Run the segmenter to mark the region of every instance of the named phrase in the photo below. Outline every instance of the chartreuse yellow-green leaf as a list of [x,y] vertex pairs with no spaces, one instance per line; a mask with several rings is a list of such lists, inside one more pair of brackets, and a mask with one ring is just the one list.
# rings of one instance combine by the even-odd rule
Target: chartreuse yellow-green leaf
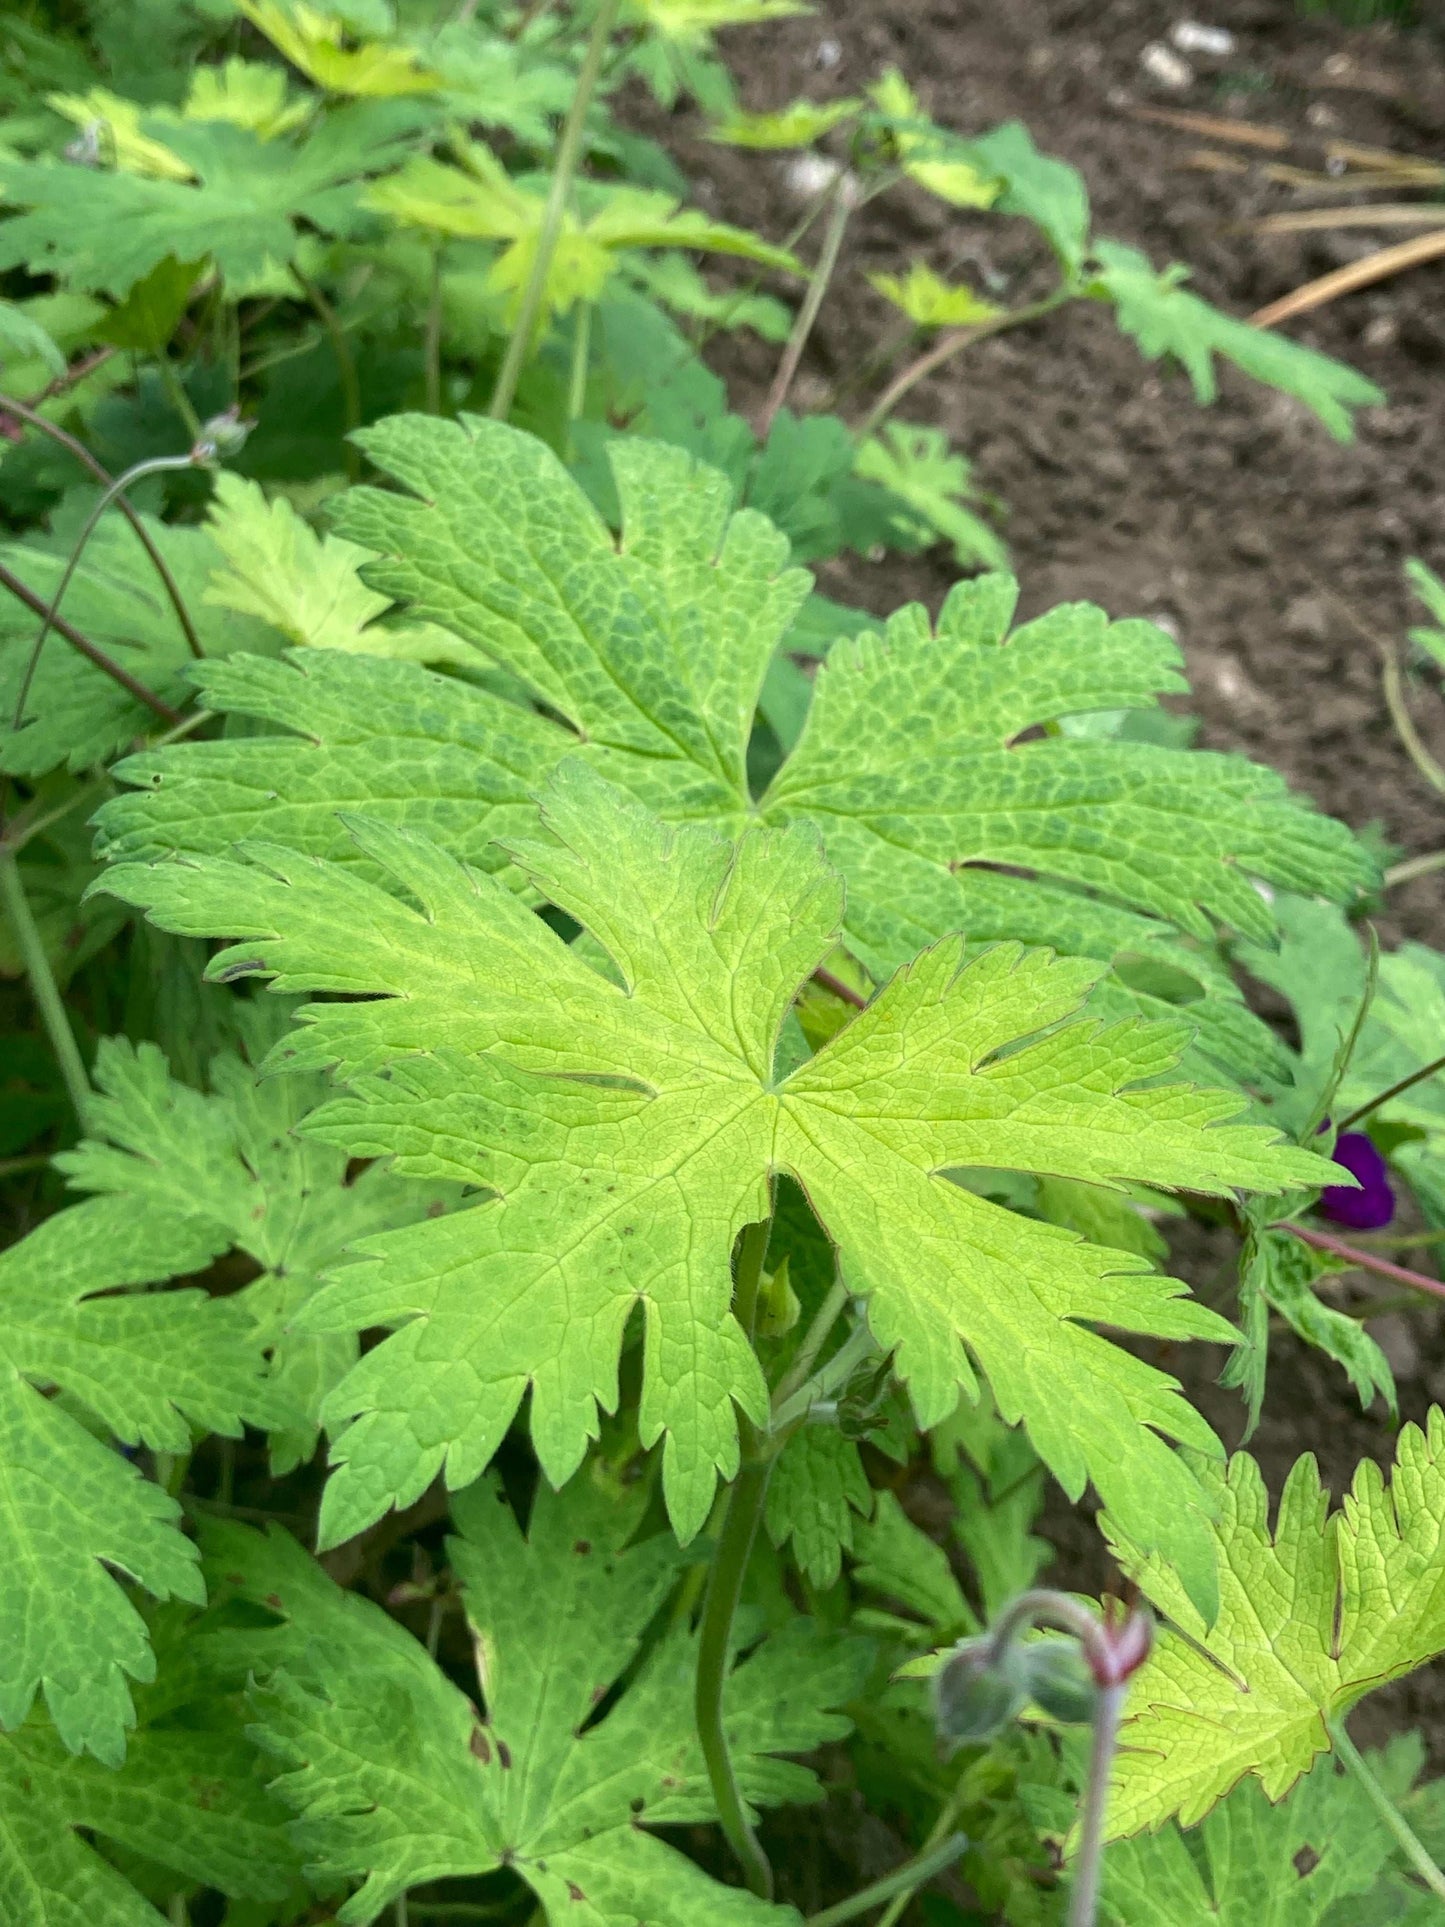
[[1108,1816],[1111,1835],[1126,1836],[1175,1816],[1187,1827],[1197,1821],[1246,1774],[1255,1773],[1269,1799],[1280,1799],[1330,1744],[1328,1723],[1374,1689],[1445,1652],[1445,1413],[1433,1408],[1425,1432],[1412,1424],[1402,1429],[1389,1482],[1373,1462],[1362,1463],[1340,1509],[1332,1513],[1312,1455],[1299,1459],[1286,1482],[1271,1533],[1268,1495],[1256,1463],[1244,1453],[1203,1477],[1218,1504],[1219,1617],[1210,1626],[1166,1563],[1119,1538],[1117,1556],[1166,1619],[1156,1650],[1132,1687]]
[[320,1530],[333,1543],[422,1491],[439,1472],[461,1487],[484,1469],[528,1392],[535,1449],[554,1484],[569,1478],[618,1394],[617,1359],[629,1313],[641,1306],[645,1341],[639,1419],[644,1444],[665,1438],[664,1487],[679,1536],[692,1537],[738,1463],[737,1408],[763,1424],[768,1400],[757,1360],[729,1309],[733,1239],[767,1212],[769,1179],[788,1172],[806,1191],[924,1426],[937,1423],[985,1372],[1006,1419],[1023,1419],[1040,1453],[1072,1494],[1090,1478],[1129,1530],[1179,1559],[1206,1600],[1212,1549],[1193,1479],[1164,1438],[1214,1449],[1212,1436],[1166,1375],[1111,1344],[1094,1325],[1173,1336],[1229,1337],[1230,1329],[1131,1254],[1103,1249],[984,1201],[945,1175],[969,1165],[1055,1172],[1106,1185],[1134,1178],[1211,1193],[1310,1184],[1319,1161],[1257,1129],[1224,1124],[1238,1098],[1159,1082],[1186,1041],[1183,1026],[1070,1022],[1098,971],[1084,962],[1001,945],[968,962],[956,938],[925,951],[819,1054],[785,1077],[774,1074],[780,1031],[800,986],[838,940],[844,893],[808,825],[722,837],[706,826],[669,826],[573,759],[546,792],[542,836],[510,839],[509,856],[539,895],[584,925],[611,963],[596,969],[497,879],[464,866],[417,834],[359,818],[349,824],[376,877],[275,846],[117,867],[107,885],[175,931],[242,938],[212,961],[212,976],[271,975],[280,989],[347,993],[352,1001],[311,1005],[274,1064],[334,1068],[353,1088],[305,1127],[359,1156],[392,1156],[403,1173],[461,1180],[492,1194],[472,1209],[376,1238],[297,1315],[306,1330],[395,1329],[332,1393],[325,1416],[338,1435]]
[[[574,752],[669,821],[708,822],[730,836],[749,821],[809,826],[846,882],[845,942],[879,980],[930,943],[963,930],[975,946],[1006,938],[1113,965],[1095,1008],[1173,1017],[1182,1001],[1201,1055],[1246,1081],[1287,1068],[1281,1044],[1249,1011],[1210,947],[1217,921],[1269,944],[1275,919],[1252,879],[1311,895],[1346,896],[1372,876],[1369,859],[1343,826],[1300,806],[1275,774],[1236,758],[1109,738],[1067,725],[1100,710],[1150,710],[1161,692],[1183,690],[1177,646],[1155,625],[1072,603],[1016,625],[1017,585],[1001,574],[959,584],[933,623],[919,606],[903,607],[878,631],[838,643],[818,677],[803,734],[762,799],[750,794],[746,756],[763,681],[809,592],[780,532],[755,511],[734,512],[730,482],[676,448],[624,438],[609,447],[622,517],[615,536],[549,448],[503,423],[400,416],[363,432],[368,457],[402,487],[351,489],[337,500],[337,533],[371,554],[363,575],[370,588],[489,659],[511,682],[498,690],[422,669],[305,650],[287,662],[204,663],[196,672],[206,706],[262,718],[274,727],[133,757],[122,772],[143,789],[106,806],[101,830],[112,855],[150,855],[168,848],[221,851],[248,833],[347,863],[365,861],[339,829],[347,808],[422,832],[464,861],[492,869],[557,762]],[[936,461],[926,491],[934,513],[962,514]]]
[[295,645],[425,662],[451,662],[485,668],[485,658],[455,635],[432,624],[389,624],[377,620],[391,609],[390,600],[361,581],[358,568],[370,553],[332,534],[317,534],[283,495],[268,500],[257,483],[224,470],[217,475],[206,529],[224,561],[211,575],[203,597],[206,604],[260,619]]

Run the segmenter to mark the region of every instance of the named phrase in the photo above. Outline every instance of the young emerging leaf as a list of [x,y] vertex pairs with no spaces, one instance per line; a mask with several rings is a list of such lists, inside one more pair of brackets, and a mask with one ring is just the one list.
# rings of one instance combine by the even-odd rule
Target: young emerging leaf
[[1330,1744],[1327,1721],[1346,1712],[1363,1694],[1426,1663],[1445,1649],[1445,1413],[1432,1408],[1426,1433],[1411,1424],[1401,1431],[1390,1484],[1372,1462],[1362,1463],[1340,1512],[1332,1514],[1312,1455],[1299,1459],[1284,1488],[1273,1535],[1269,1529],[1268,1496],[1255,1461],[1239,1453],[1224,1473],[1204,1475],[1219,1507],[1220,1613],[1210,1626],[1167,1565],[1119,1538],[1117,1557],[1166,1619],[1153,1655],[1133,1684],[1109,1808],[1110,1835],[1127,1836],[1177,1815],[1184,1826],[1192,1825],[1248,1773],[1256,1775],[1269,1799],[1278,1800]]
[[[1090,604],[1065,605],[1011,632],[1016,586],[999,575],[958,587],[933,630],[919,607],[833,649],[797,747],[760,801],[748,789],[747,748],[763,678],[807,595],[808,576],[787,566],[787,543],[759,514],[733,513],[727,480],[676,449],[628,440],[608,448],[623,512],[619,542],[543,444],[498,423],[399,417],[365,434],[368,453],[414,492],[350,491],[338,517],[339,532],[376,553],[367,580],[483,651],[544,706],[547,715],[415,668],[333,662],[204,666],[203,701],[276,720],[303,736],[183,745],[125,766],[155,793],[110,804],[102,821],[114,854],[226,847],[248,828],[307,851],[344,856],[335,812],[345,806],[420,829],[467,862],[497,863],[487,845],[518,823],[518,806],[581,741],[587,761],[669,819],[712,822],[727,833],[757,818],[819,830],[848,887],[845,940],[879,977],[960,928],[976,944],[1011,938],[1134,969],[1163,962],[1198,993],[1187,1011],[1206,1051],[1250,1079],[1285,1056],[1203,946],[1217,917],[1268,943],[1274,921],[1251,876],[1312,893],[1344,894],[1372,875],[1365,855],[1341,826],[1298,807],[1276,775],[1232,757],[1051,733],[1041,726],[1091,710],[1153,707],[1158,691],[1184,688],[1173,641],[1146,621],[1111,622]],[[1174,1015],[1164,995],[1109,977],[1095,1008]]]
[[357,569],[369,553],[333,535],[318,536],[282,495],[268,502],[257,484],[225,471],[218,473],[207,530],[225,563],[211,574],[204,602],[262,620],[293,644],[425,662],[449,662],[485,667],[485,658],[450,632],[428,624],[387,624],[376,620],[390,609],[390,601],[362,583]]
[[969,465],[965,457],[953,450],[944,431],[890,421],[857,451],[856,473],[881,485],[917,511],[923,523],[925,539],[942,538],[952,546],[954,560],[962,567],[985,566],[998,569],[1007,566],[1007,547],[981,516],[966,505],[973,492]]
[[934,328],[970,325],[994,318],[1002,312],[996,305],[985,301],[966,285],[948,284],[921,261],[913,261],[905,278],[882,273],[869,276],[870,284],[921,328]]
[[1249,376],[1301,399],[1339,441],[1353,439],[1353,409],[1382,404],[1386,397],[1378,387],[1344,363],[1224,313],[1180,285],[1188,271],[1177,265],[1159,273],[1142,253],[1119,242],[1102,239],[1092,245],[1098,272],[1090,290],[1114,302],[1120,329],[1136,338],[1142,353],[1153,360],[1170,353],[1184,366],[1200,404],[1212,403],[1217,391],[1212,358],[1221,354]]
[[832,128],[857,115],[864,104],[859,98],[848,97],[826,103],[798,98],[776,112],[750,113],[736,107],[709,130],[708,138],[718,143],[765,150],[788,149],[811,146]]
[[[647,1489],[619,1497],[592,1469],[557,1496],[538,1490],[525,1538],[499,1488],[479,1483],[454,1508],[461,1535],[450,1546],[476,1645],[483,1713],[450,1683],[410,1636],[367,1601],[341,1593],[292,1542],[230,1528],[212,1539],[219,1583],[271,1613],[273,1630],[253,1634],[252,1668],[263,1675],[283,1666],[256,1700],[260,1737],[288,1769],[276,1786],[300,1810],[299,1841],[322,1879],[366,1878],[337,1916],[344,1923],[369,1923],[408,1886],[510,1866],[532,1889],[548,1921],[572,1927],[748,1927],[797,1918],[716,1883],[645,1828],[707,1820],[715,1815],[691,1710],[696,1640],[684,1626],[662,1637],[600,1720],[596,1709],[636,1659],[643,1637],[678,1577],[679,1554],[669,1534],[629,1546]],[[821,1790],[808,1770],[774,1755],[803,1753],[848,1730],[833,1708],[857,1692],[870,1662],[867,1645],[822,1634],[803,1621],[760,1646],[731,1673],[724,1701],[740,1789],[751,1806],[819,1798]]]
[[344,96],[381,98],[435,92],[441,83],[409,48],[381,40],[346,46],[344,20],[300,0],[284,5],[278,0],[235,0],[240,12],[268,39],[287,60],[318,87]]
[[[456,145],[457,165],[419,156],[368,191],[367,203],[402,224],[441,235],[506,243],[487,275],[487,286],[506,297],[509,313],[515,318],[536,254],[548,204],[545,179],[514,179],[485,144],[469,141]],[[683,248],[737,255],[786,272],[801,272],[795,257],[745,230],[710,220],[698,210],[681,208],[673,196],[643,189],[585,184],[585,218],[567,214],[547,272],[545,313],[565,313],[578,301],[594,303],[600,299],[623,254],[629,250]]]
[[202,856],[116,869],[107,886],[176,931],[245,936],[212,963],[214,977],[272,974],[280,987],[357,993],[369,1001],[312,1006],[278,1062],[335,1068],[355,1086],[307,1126],[357,1156],[394,1155],[403,1171],[484,1185],[495,1197],[470,1211],[367,1243],[373,1260],[344,1271],[299,1317],[311,1331],[402,1325],[362,1361],[327,1403],[342,1468],[329,1485],[321,1529],[332,1542],[418,1494],[441,1469],[456,1488],[485,1467],[530,1387],[532,1437],[550,1479],[566,1480],[617,1394],[617,1355],[630,1309],[642,1303],[647,1339],[640,1419],[644,1444],[666,1433],[665,1485],[679,1535],[694,1535],[739,1459],[734,1404],[763,1424],[767,1397],[756,1358],[730,1311],[729,1251],[742,1226],[765,1216],[770,1176],[789,1172],[807,1194],[925,1426],[939,1422],[982,1365],[1006,1418],[1023,1417],[1040,1452],[1072,1494],[1090,1477],[1130,1530],[1174,1549],[1207,1594],[1207,1550],[1191,1478],[1157,1433],[1213,1449],[1213,1438],[1166,1377],[1097,1336],[1089,1322],[1179,1337],[1229,1335],[1229,1328],[1131,1257],[992,1206],[942,1174],[971,1164],[1059,1170],[1106,1186],[1136,1176],[1209,1193],[1309,1183],[1319,1162],[1255,1129],[1224,1124],[1237,1098],[1158,1083],[1185,1041],[1177,1026],[1068,1024],[1097,974],[1092,967],[1002,945],[967,963],[958,939],[927,950],[821,1053],[784,1078],[774,1072],[779,1033],[795,994],[839,938],[842,888],[804,825],[725,840],[703,827],[669,828],[573,759],[546,795],[545,839],[510,842],[509,853],[540,895],[582,923],[612,961],[604,975],[493,878],[468,870],[414,833],[355,818],[352,834],[393,888],[275,846],[254,846],[250,861]]
[[290,261],[298,243],[296,220],[303,219],[330,235],[346,232],[358,219],[360,181],[398,161],[418,123],[416,109],[403,101],[373,101],[338,109],[303,140],[281,137],[265,140],[243,125],[168,120],[155,125],[188,178],[158,179],[120,171],[88,171],[78,195],[76,167],[57,159],[27,160],[0,154],[0,193],[17,209],[0,227],[0,268],[25,264],[35,273],[62,275],[77,287],[120,297],[168,256],[188,261],[211,258],[226,280],[245,286]]
[[[7,1630],[0,1652],[0,1728],[17,1728],[41,1689],[64,1745],[117,1765],[133,1715],[127,1680],[152,1678],[153,1662],[144,1621],[106,1569],[112,1566],[160,1598],[204,1599],[194,1548],[178,1529],[179,1508],[161,1487],[145,1479],[103,1438],[171,1453],[190,1451],[192,1426],[239,1437],[243,1417],[262,1423],[279,1416],[262,1383],[260,1341],[241,1307],[196,1291],[134,1293],[126,1288],[202,1269],[228,1242],[206,1221],[181,1209],[137,1211],[125,1200],[97,1199],[60,1212],[0,1256],[0,1622]],[[95,1417],[94,1433],[39,1387],[58,1387]]]
[[791,1542],[794,1560],[813,1586],[824,1589],[836,1583],[841,1569],[841,1554],[853,1548],[854,1514],[869,1515],[874,1501],[859,1455],[858,1446],[833,1425],[806,1425],[787,1442],[774,1467],[767,1491],[765,1520],[770,1539],[779,1547]]
[[995,202],[1001,185],[965,155],[964,144],[930,119],[922,110],[911,87],[896,68],[888,68],[868,93],[905,173],[927,191],[954,206],[985,209]]

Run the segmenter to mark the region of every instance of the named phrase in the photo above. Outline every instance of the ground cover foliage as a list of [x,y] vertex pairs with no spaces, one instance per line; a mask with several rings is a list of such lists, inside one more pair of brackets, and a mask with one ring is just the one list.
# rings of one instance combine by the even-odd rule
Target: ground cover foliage
[[[1325,1352],[1388,1426],[1395,1387],[1345,1280],[1371,1270],[1419,1292],[1445,1219],[1445,963],[1422,945],[1379,951],[1380,852],[1259,764],[1191,749],[1178,647],[1150,621],[1076,602],[1020,623],[1006,544],[946,438],[899,415],[919,374],[991,335],[1089,299],[1206,407],[1223,363],[1294,398],[1342,441],[1379,392],[1350,369],[1210,307],[1171,265],[1094,232],[1084,182],[1019,126],[947,130],[894,70],[853,99],[746,113],[716,35],[801,9],[788,0],[601,0],[575,7],[397,0],[89,0],[0,22],[0,968],[9,1040],[0,1083],[0,1169],[12,1235],[0,1258],[0,1909],[18,1927],[458,1919],[675,1927],[705,1922],[1422,1922],[1439,1912],[1445,1808],[1413,1735],[1362,1756],[1343,1722],[1362,1696],[1445,1652],[1445,1419],[1437,1411],[1332,1500],[1307,1453],[1273,1496],[1246,1450],[1229,1457],[1169,1369],[1182,1343],[1214,1344],[1251,1421],[1269,1398],[1269,1339],[1283,1325]],[[1044,294],[1012,307],[905,259],[874,283],[901,314],[871,397],[849,416],[790,412],[791,382],[859,205],[901,191],[1031,225]],[[798,233],[764,237],[700,209],[666,151],[627,124],[636,89],[695,105],[720,143],[810,159],[814,197]],[[940,545],[960,575],[942,606],[873,618],[816,593],[808,563]],[[1047,1482],[1099,1514],[1121,1580],[1104,1604],[1040,1590]],[[1163,1223],[1186,1212],[1237,1232],[1238,1274],[1209,1304],[1168,1273]],[[779,376],[760,415],[738,414],[703,352],[719,328],[775,343]],[[1423,673],[1438,670],[1445,591],[1421,568]],[[889,1850],[869,1865],[838,1848],[867,1808]],[[932,1536],[904,1503],[923,1480],[950,1508]]]

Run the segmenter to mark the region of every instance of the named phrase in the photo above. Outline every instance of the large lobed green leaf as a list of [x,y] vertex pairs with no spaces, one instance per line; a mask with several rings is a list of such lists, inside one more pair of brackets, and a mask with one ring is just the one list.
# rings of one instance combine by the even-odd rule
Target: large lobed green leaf
[[785,1076],[778,1041],[796,991],[839,938],[843,888],[805,824],[722,839],[706,826],[667,826],[574,759],[548,789],[542,837],[511,839],[507,853],[538,894],[584,925],[607,956],[596,969],[495,877],[465,867],[416,833],[358,817],[348,827],[386,882],[273,845],[117,867],[107,886],[178,932],[242,937],[212,961],[216,979],[269,974],[281,989],[344,992],[351,1001],[313,1005],[274,1061],[299,1069],[332,1066],[354,1087],[306,1126],[356,1156],[393,1156],[402,1172],[484,1186],[490,1202],[381,1238],[296,1315],[301,1329],[342,1332],[396,1325],[327,1401],[341,1469],[328,1486],[321,1531],[333,1542],[416,1495],[441,1471],[459,1487],[485,1468],[528,1390],[532,1439],[553,1482],[569,1478],[617,1393],[617,1355],[631,1307],[640,1303],[647,1332],[640,1415],[644,1443],[666,1435],[665,1482],[674,1524],[689,1538],[738,1462],[735,1404],[761,1424],[767,1397],[754,1352],[730,1312],[729,1252],[740,1227],[765,1215],[770,1176],[791,1173],[807,1193],[925,1426],[944,1418],[981,1365],[1008,1420],[1023,1418],[1041,1454],[1072,1494],[1090,1477],[1130,1531],[1175,1550],[1207,1597],[1209,1548],[1191,1479],[1159,1433],[1214,1450],[1212,1436],[1167,1377],[1098,1336],[1094,1323],[1176,1337],[1233,1335],[1137,1254],[1106,1250],[987,1202],[943,1174],[968,1165],[1051,1171],[1109,1187],[1132,1178],[1211,1193],[1312,1183],[1321,1161],[1226,1119],[1238,1098],[1160,1082],[1188,1037],[1181,1025],[1071,1023],[1098,967],[1001,945],[970,961],[956,938],[925,951],[820,1053]]
[[[203,1598],[194,1548],[178,1529],[179,1508],[160,1486],[144,1478],[104,1438],[170,1453],[189,1451],[192,1425],[238,1437],[243,1416],[263,1423],[277,1415],[262,1383],[260,1343],[241,1308],[197,1291],[133,1292],[127,1288],[202,1269],[224,1246],[227,1239],[195,1212],[160,1206],[138,1213],[127,1200],[103,1198],[58,1214],[0,1256],[0,1625],[0,1727],[15,1728],[41,1689],[63,1742],[115,1765],[122,1757],[133,1710],[126,1679],[149,1680],[154,1665],[144,1620],[106,1567],[128,1576],[157,1597]],[[44,1391],[57,1386],[93,1418],[95,1432]]]
[[1121,1539],[1119,1559],[1168,1621],[1151,1658],[1133,1683],[1109,1809],[1110,1834],[1127,1836],[1176,1815],[1188,1827],[1247,1775],[1256,1775],[1269,1799],[1278,1800],[1330,1744],[1328,1723],[1374,1689],[1445,1652],[1445,1413],[1432,1407],[1426,1432],[1410,1424],[1402,1430],[1389,1483],[1373,1462],[1362,1463],[1341,1509],[1332,1514],[1312,1454],[1299,1459],[1286,1483],[1271,1533],[1268,1496],[1256,1462],[1240,1453],[1223,1473],[1204,1474],[1219,1506],[1220,1613],[1211,1625],[1189,1600],[1178,1574]]
[[1251,878],[1310,893],[1346,894],[1370,877],[1370,863],[1342,827],[1299,806],[1276,775],[1236,758],[1057,733],[1057,719],[1099,710],[1152,707],[1158,692],[1183,688],[1175,645],[1156,627],[1071,604],[1013,630],[1014,584],[995,575],[956,588],[933,630],[918,607],[832,651],[799,744],[761,800],[748,790],[746,752],[760,689],[809,589],[779,533],[756,512],[731,513],[728,483],[678,450],[634,441],[610,447],[624,534],[617,540],[544,445],[498,423],[397,417],[365,435],[368,453],[410,492],[351,491],[340,503],[340,532],[376,555],[366,580],[494,660],[546,714],[422,670],[339,663],[206,665],[202,699],[299,733],[175,747],[124,766],[151,794],[110,804],[101,825],[115,855],[224,847],[249,832],[343,859],[336,812],[347,806],[426,833],[467,862],[496,862],[486,847],[564,755],[574,752],[671,821],[709,821],[729,834],[752,820],[815,825],[849,886],[844,939],[880,977],[927,944],[962,928],[975,944],[1011,938],[1118,965],[1101,1009],[1169,1014],[1182,996],[1207,1052],[1246,1079],[1284,1059],[1208,950],[1215,919],[1268,943],[1274,922]]
[[160,138],[185,178],[167,180],[114,169],[86,170],[60,159],[27,160],[0,154],[0,195],[17,210],[0,228],[0,266],[63,275],[74,287],[122,296],[169,256],[184,261],[211,259],[225,279],[243,285],[284,270],[296,251],[299,219],[332,234],[349,232],[359,221],[361,183],[400,159],[423,119],[405,100],[357,102],[334,112],[303,138],[262,138],[250,128],[225,121],[142,121],[140,131]]
[[[479,1483],[457,1503],[451,1553],[475,1643],[482,1708],[473,1705],[399,1626],[362,1598],[341,1592],[287,1536],[225,1527],[207,1532],[213,1584],[255,1610],[257,1629],[232,1635],[224,1650],[270,1683],[257,1697],[258,1736],[285,1767],[276,1789],[299,1810],[297,1838],[318,1880],[365,1879],[337,1918],[366,1924],[409,1886],[508,1866],[530,1885],[548,1920],[574,1927],[751,1927],[798,1918],[719,1884],[645,1829],[711,1819],[715,1812],[692,1716],[696,1639],[684,1624],[643,1648],[643,1639],[679,1574],[680,1553],[668,1533],[631,1544],[647,1499],[646,1483],[622,1491],[596,1462],[559,1495],[538,1490],[524,1535],[499,1486]],[[857,1693],[870,1661],[866,1643],[827,1635],[801,1619],[736,1664],[725,1689],[725,1716],[742,1794],[752,1807],[820,1797],[810,1771],[776,1755],[804,1753],[847,1732],[847,1721],[831,1710]],[[622,1694],[596,1717],[620,1677]]]

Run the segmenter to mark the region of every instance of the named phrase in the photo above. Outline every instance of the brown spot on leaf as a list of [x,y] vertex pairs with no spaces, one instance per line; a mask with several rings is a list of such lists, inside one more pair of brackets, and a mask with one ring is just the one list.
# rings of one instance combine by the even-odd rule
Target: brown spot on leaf
[[582,1902],[586,1900],[586,1896],[584,1892],[576,1883],[569,1880],[567,1884],[569,1898],[575,1902]]
[[1306,1844],[1299,1849],[1293,1857],[1292,1863],[1298,1876],[1302,1879],[1306,1878],[1319,1864],[1321,1856],[1312,1846]]
[[273,1591],[266,1595],[264,1601],[265,1605],[275,1611],[284,1611],[284,1603],[281,1596]]
[[492,1756],[491,1746],[485,1734],[480,1727],[474,1727],[470,1736],[469,1745],[470,1752],[484,1765],[490,1764]]
[[512,1764],[512,1760],[509,1748],[504,1741],[498,1738],[496,1743],[499,1762],[501,1767],[505,1770],[509,1770]]
[[573,1552],[581,1556],[589,1555],[592,1549],[591,1542],[584,1539],[580,1539],[574,1543]]

